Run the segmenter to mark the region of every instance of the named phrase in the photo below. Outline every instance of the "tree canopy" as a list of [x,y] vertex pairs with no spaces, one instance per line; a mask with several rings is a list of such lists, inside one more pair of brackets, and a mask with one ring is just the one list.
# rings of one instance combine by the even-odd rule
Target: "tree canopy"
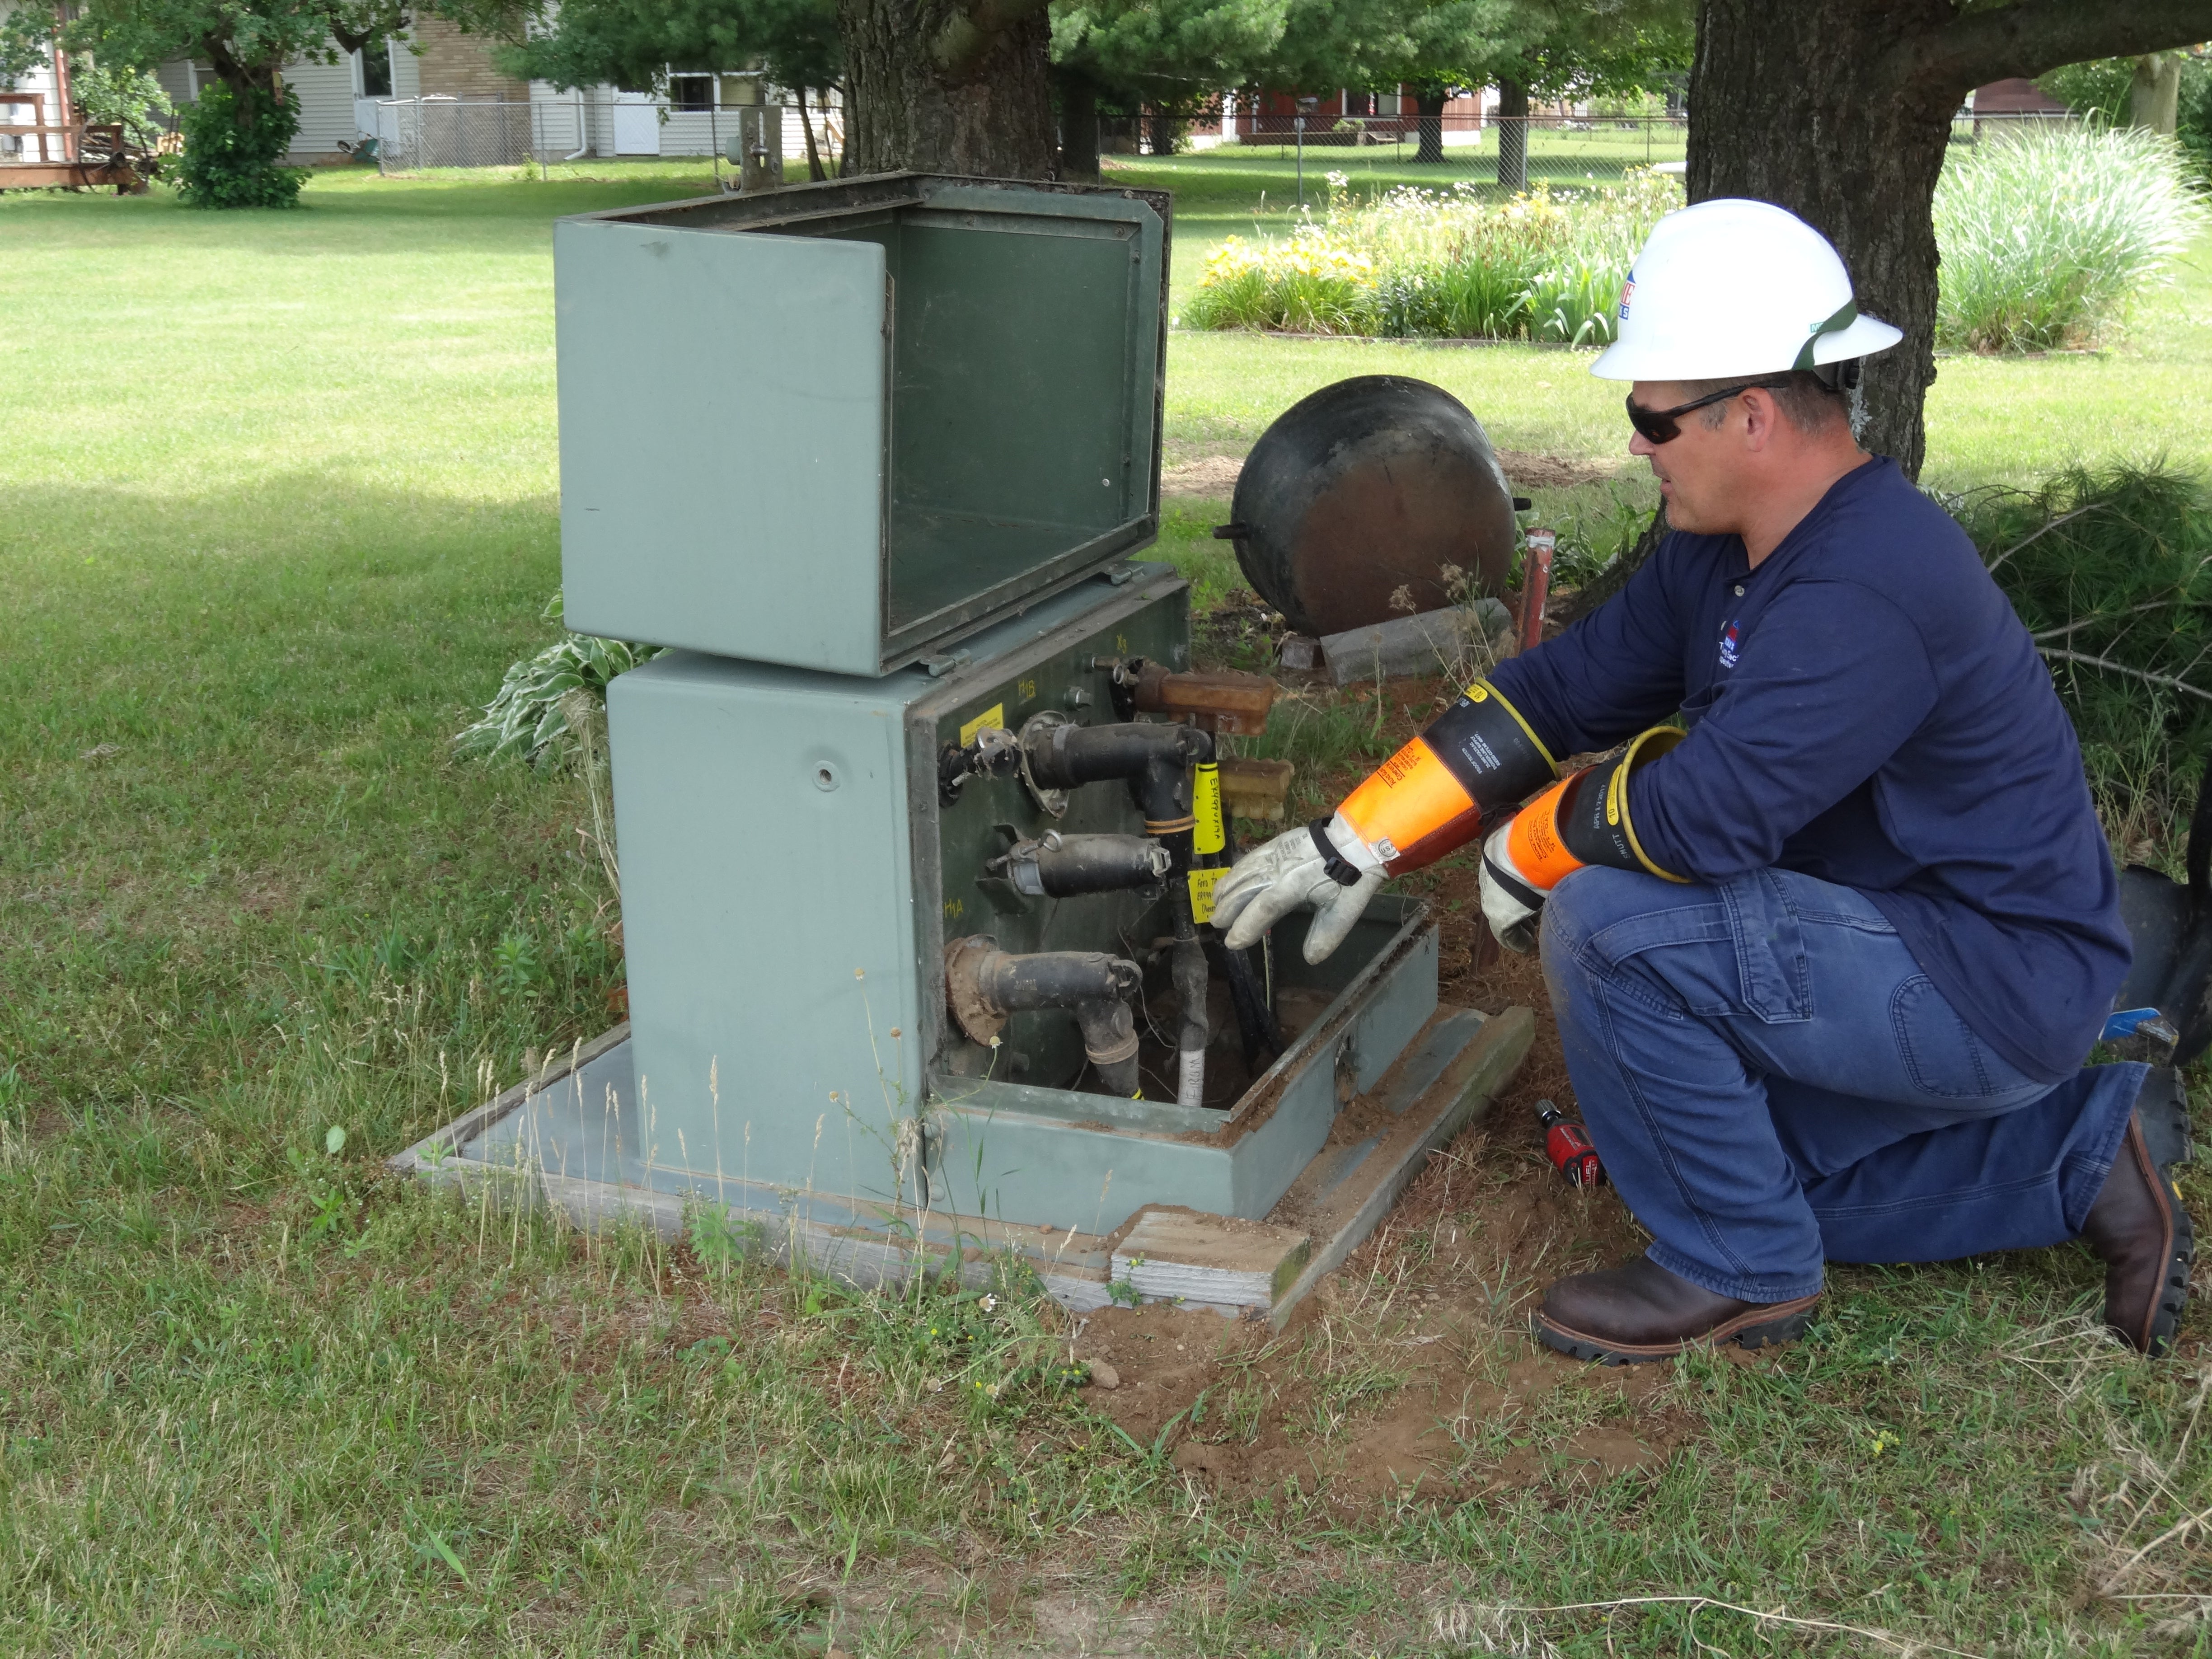
[[1281,85],[1388,88],[1400,85],[1472,88],[1514,84],[1540,98],[1649,89],[1687,70],[1693,30],[1692,0],[1294,0],[1285,40],[1270,70]]
[[541,78],[563,88],[608,83],[637,90],[659,86],[668,70],[720,70],[758,65],[778,85],[797,89],[833,87],[844,78],[842,45],[833,0],[571,0],[556,8],[534,0],[509,27],[529,37],[503,52],[506,66],[523,78]]
[[[1050,6],[1049,62],[1073,173],[1095,172],[1095,116],[1099,105],[1188,116],[1231,87],[1431,88],[1438,106],[1448,88],[1507,83],[1539,96],[1647,89],[1680,77],[1689,62],[1691,0],[1057,0]],[[978,0],[964,8],[935,0],[898,0],[890,5],[836,0],[521,0],[508,32],[530,37],[507,54],[510,69],[563,85],[655,85],[667,70],[760,64],[776,83],[793,88],[844,86],[861,119],[865,100],[849,82],[854,38],[866,37],[872,64],[901,52],[926,75],[973,86],[972,65],[956,60],[1036,13],[1041,0]],[[890,158],[929,166],[926,156]]]

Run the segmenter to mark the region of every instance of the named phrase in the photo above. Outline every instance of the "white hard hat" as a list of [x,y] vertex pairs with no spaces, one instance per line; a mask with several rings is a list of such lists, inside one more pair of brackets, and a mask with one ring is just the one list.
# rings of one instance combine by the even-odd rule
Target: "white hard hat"
[[1675,211],[1658,222],[1635,261],[1619,303],[1617,339],[1592,365],[1593,375],[1617,380],[1683,381],[1778,374],[1872,355],[1899,342],[1901,330],[1857,312],[1848,271],[1832,246],[1818,231],[1778,205],[1753,200],[1719,198]]

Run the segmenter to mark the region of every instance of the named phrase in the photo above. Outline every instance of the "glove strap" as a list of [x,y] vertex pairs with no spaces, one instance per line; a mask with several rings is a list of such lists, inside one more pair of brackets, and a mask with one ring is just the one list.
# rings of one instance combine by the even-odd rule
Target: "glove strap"
[[1360,879],[1360,872],[1342,856],[1327,834],[1328,818],[1316,818],[1309,826],[1310,833],[1322,860],[1324,873],[1335,883],[1346,887],[1355,885]]

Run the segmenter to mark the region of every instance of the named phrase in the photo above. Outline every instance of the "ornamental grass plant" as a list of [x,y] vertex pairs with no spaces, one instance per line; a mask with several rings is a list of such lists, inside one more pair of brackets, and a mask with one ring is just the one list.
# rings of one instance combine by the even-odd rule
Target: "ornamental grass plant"
[[1255,328],[1293,332],[1528,340],[1599,345],[1613,337],[1616,301],[1634,254],[1656,218],[1680,204],[1680,186],[1668,177],[1633,169],[1620,185],[1555,194],[1547,184],[1503,204],[1489,202],[1471,185],[1439,192],[1407,185],[1368,199],[1350,196],[1342,174],[1331,174],[1328,208],[1284,241],[1229,239],[1207,263],[1198,290],[1182,313],[1184,325],[1203,329]]
[[1971,149],[1954,152],[1939,182],[1933,210],[1942,259],[1936,330],[1940,349],[1984,352],[2051,350],[2096,345],[2124,320],[2130,304],[2158,282],[2166,265],[2208,223],[2205,210],[2180,150],[2170,141],[2140,130],[2066,125],[1991,134]]

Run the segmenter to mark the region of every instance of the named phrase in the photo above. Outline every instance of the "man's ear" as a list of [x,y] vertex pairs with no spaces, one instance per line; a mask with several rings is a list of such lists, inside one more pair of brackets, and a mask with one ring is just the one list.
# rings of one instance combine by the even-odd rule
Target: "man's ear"
[[1764,451],[1773,441],[1783,417],[1778,404],[1765,387],[1752,387],[1739,394],[1736,401],[1741,410],[1745,425],[1745,447],[1754,453]]

